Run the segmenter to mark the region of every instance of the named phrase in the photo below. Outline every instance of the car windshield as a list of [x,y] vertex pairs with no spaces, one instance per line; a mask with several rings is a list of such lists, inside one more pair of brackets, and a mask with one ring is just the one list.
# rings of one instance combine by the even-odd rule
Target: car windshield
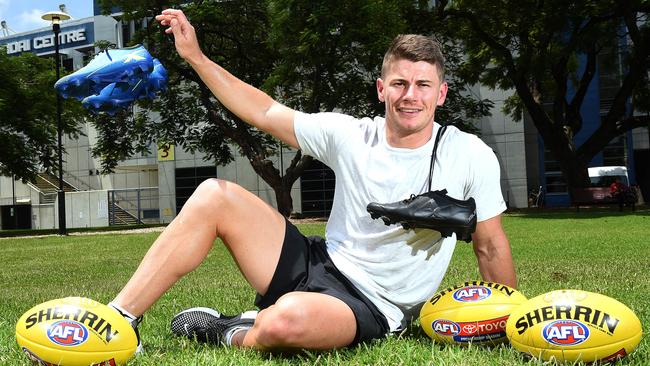
[[622,184],[628,185],[627,177],[623,175],[612,175],[608,176],[604,176],[590,177],[591,185],[593,187],[609,187],[612,183],[616,181],[616,179],[619,179]]

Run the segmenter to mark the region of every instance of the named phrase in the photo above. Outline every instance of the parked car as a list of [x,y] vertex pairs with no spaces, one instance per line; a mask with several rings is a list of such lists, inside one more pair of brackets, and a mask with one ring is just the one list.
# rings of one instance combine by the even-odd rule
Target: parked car
[[588,168],[588,174],[590,178],[592,188],[593,187],[610,187],[616,180],[618,178],[620,183],[621,183],[628,187],[630,186],[627,169],[625,166],[602,166],[598,167],[594,167]]

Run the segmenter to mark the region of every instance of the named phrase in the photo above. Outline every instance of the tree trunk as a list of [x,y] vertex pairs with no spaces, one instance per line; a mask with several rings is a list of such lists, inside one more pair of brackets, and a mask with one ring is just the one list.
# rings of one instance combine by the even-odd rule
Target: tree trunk
[[[574,154],[562,155],[560,154],[557,158],[567,185],[567,190],[570,198],[573,200],[573,192],[574,188],[581,188],[589,185],[588,167],[587,163],[581,161]],[[554,154],[558,154],[555,151]]]
[[281,177],[279,171],[270,160],[252,157],[248,157],[254,170],[273,190],[275,194],[276,202],[278,211],[286,217],[289,217],[293,211],[293,203],[291,195],[291,189],[294,183],[302,174],[306,167],[308,167],[313,159],[311,156],[304,155],[299,151],[297,151],[289,166]]
[[283,185],[277,187],[273,187],[276,198],[277,208],[278,210],[283,216],[288,217],[290,216],[293,210],[293,204],[291,194],[291,186],[287,187]]

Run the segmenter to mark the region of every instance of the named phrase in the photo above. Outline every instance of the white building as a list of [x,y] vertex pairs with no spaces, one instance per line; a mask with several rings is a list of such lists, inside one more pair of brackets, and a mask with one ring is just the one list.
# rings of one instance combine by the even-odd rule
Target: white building
[[[68,228],[104,226],[125,223],[169,223],[197,185],[207,177],[216,177],[234,181],[274,205],[274,192],[253,170],[245,157],[237,156],[234,162],[226,166],[216,166],[204,161],[202,155],[189,153],[180,148],[158,149],[152,146],[149,153],[120,163],[111,175],[99,175],[100,163],[91,156],[91,148],[98,138],[90,123],[81,122],[83,134],[76,140],[64,139],[64,179],[71,188],[66,194],[66,224]],[[495,104],[491,117],[474,122],[481,132],[481,137],[495,152],[501,164],[501,183],[503,195],[510,207],[527,207],[529,189],[547,185],[543,150],[538,142],[537,132],[530,123],[514,121],[500,110],[507,96],[505,92],[478,87],[473,91],[478,97],[492,100]],[[52,229],[58,226],[56,195],[57,178],[43,174],[42,178],[53,183],[42,182],[38,185],[24,184],[9,177],[0,177],[0,207],[1,229],[19,228]],[[121,23],[119,17],[96,15],[88,18],[66,21],[61,24],[61,53],[64,59],[62,66],[70,70],[81,68],[94,53],[94,42],[104,39],[121,47],[127,45],[131,34],[144,25],[135,22]],[[295,212],[310,215],[327,215],[335,182],[332,174],[328,174],[326,168],[316,166],[293,185],[292,193]],[[7,53],[33,52],[40,56],[51,56],[54,52],[52,31],[50,26],[0,38],[0,44],[7,45]],[[647,147],[647,134],[635,133],[634,144]],[[277,158],[276,164],[279,168],[283,161],[290,161],[295,152],[284,150],[283,159]]]

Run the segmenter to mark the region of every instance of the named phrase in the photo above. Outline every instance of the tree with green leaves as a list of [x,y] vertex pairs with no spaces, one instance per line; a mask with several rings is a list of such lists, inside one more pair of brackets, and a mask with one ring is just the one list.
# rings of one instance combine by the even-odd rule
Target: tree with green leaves
[[[5,47],[0,47],[0,74],[2,78],[0,85],[0,175],[13,176],[24,181],[30,181],[41,171],[50,169],[54,171],[58,170],[57,123],[56,94],[53,86],[56,80],[54,60],[41,58],[28,52],[17,55],[8,55]],[[77,122],[83,113],[77,103],[64,102],[62,121],[62,131],[72,137],[76,137],[79,133]]]
[[[467,57],[459,72],[465,80],[503,89],[513,89],[516,93],[506,102],[506,109],[516,120],[522,120],[524,112],[529,116],[543,139],[545,147],[550,150],[559,163],[569,187],[580,187],[588,184],[587,165],[614,138],[632,129],[649,125],[650,116],[630,113],[630,111],[650,111],[647,95],[649,91],[648,74],[650,63],[650,2],[641,0],[577,1],[550,0],[538,1],[489,1],[466,0],[452,1],[438,1],[437,24],[462,46]],[[610,85],[610,93],[601,95],[601,123],[580,146],[576,146],[573,139],[583,128],[583,110],[590,88],[597,84],[597,76],[613,63],[620,61],[616,67],[622,72],[620,79]]]
[[387,47],[396,35],[406,33],[431,35],[439,39],[443,45],[447,71],[446,78],[450,86],[446,102],[436,113],[436,118],[440,123],[454,124],[462,129],[477,132],[471,122],[488,115],[493,103],[488,100],[477,99],[469,92],[468,85],[454,73],[463,56],[459,47],[444,36],[431,20],[432,10],[426,2],[405,2],[397,0],[365,1],[315,1],[278,0],[270,2],[271,33],[269,42],[283,54],[283,62],[277,65],[265,85],[268,90],[275,90],[277,95],[287,104],[296,109],[308,112],[337,109],[352,115],[384,115],[384,105],[377,102],[376,80],[380,75],[382,59]]
[[[251,1],[236,0],[220,2],[197,1],[181,5],[196,30],[203,53],[246,82],[262,89],[279,101],[293,108],[309,112],[337,110],[357,115],[384,114],[378,102],[375,85],[384,52],[394,36],[413,30],[409,19],[431,19],[430,9],[426,5],[392,0],[350,2],[341,0],[327,1],[285,0]],[[110,167],[152,141],[173,143],[191,151],[200,151],[217,164],[225,164],[233,160],[233,145],[248,159],[256,173],[275,191],[278,211],[287,216],[292,212],[291,187],[313,159],[297,151],[285,171],[280,173],[271,160],[277,155],[280,142],[243,122],[221,106],[191,68],[179,58],[169,37],[162,33],[158,25],[152,22],[136,37],[135,42],[145,42],[148,48],[170,71],[170,90],[157,101],[140,103],[146,110],[123,122],[97,122],[101,142],[95,150]],[[180,6],[178,2],[161,1],[133,2],[122,0],[102,0],[106,13],[115,5],[124,10],[124,19],[140,19],[153,16],[166,7]],[[459,91],[459,102],[448,111],[447,118],[459,112],[463,117],[484,116],[489,108],[489,102],[475,100]],[[161,119],[154,121],[149,119],[148,110],[158,111]]]

